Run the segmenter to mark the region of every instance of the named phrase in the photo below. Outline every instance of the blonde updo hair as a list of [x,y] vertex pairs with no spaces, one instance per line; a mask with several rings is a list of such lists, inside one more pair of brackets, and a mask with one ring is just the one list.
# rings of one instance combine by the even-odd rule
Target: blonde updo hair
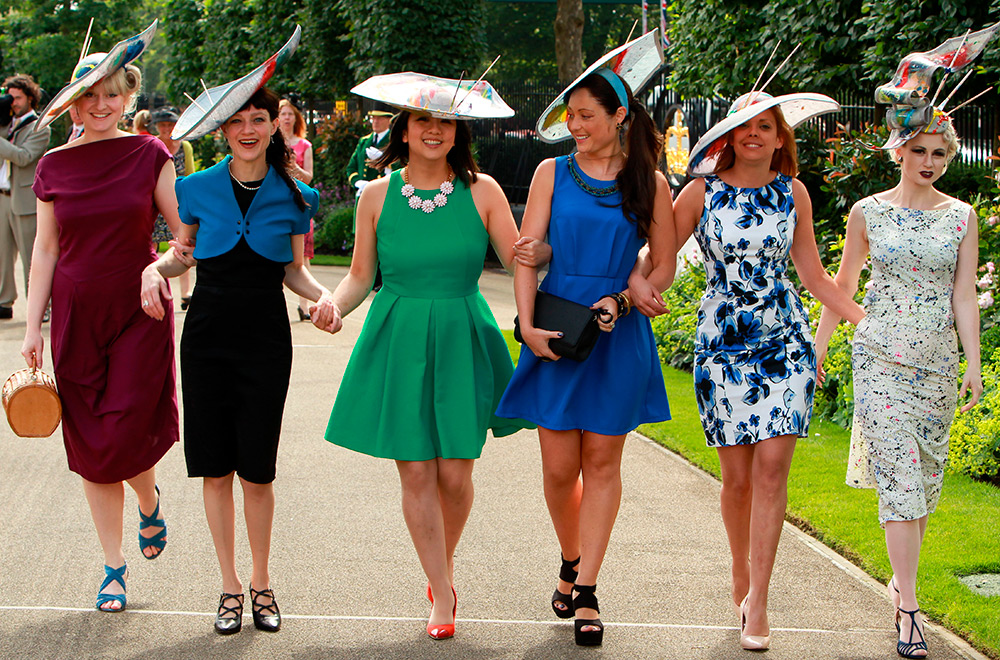
[[[946,126],[944,131],[937,134],[943,137],[946,145],[946,157],[949,164],[958,153],[960,146],[960,139],[954,126],[953,122],[949,121]],[[898,151],[904,147],[890,150],[890,157],[897,165],[901,165],[901,158]]]
[[104,84],[106,91],[125,97],[123,115],[130,114],[135,108],[138,98],[138,93],[141,88],[142,80],[141,71],[133,65],[129,64],[100,80],[99,82]]

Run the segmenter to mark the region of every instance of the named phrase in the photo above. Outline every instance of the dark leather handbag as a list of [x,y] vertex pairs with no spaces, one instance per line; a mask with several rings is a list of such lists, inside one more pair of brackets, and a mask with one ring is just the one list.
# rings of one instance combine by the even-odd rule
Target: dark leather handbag
[[[549,339],[549,346],[553,353],[562,357],[583,362],[590,354],[596,344],[601,332],[597,322],[597,312],[586,306],[539,290],[536,294],[534,312],[534,326],[541,329],[562,332],[564,337]],[[514,337],[519,343],[524,343],[520,330],[518,318],[514,318]]]

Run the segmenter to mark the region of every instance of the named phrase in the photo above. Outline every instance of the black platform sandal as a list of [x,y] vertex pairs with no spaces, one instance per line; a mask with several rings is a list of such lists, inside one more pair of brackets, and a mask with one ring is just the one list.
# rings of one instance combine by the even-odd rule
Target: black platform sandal
[[[601,619],[584,619],[576,618],[575,623],[575,641],[578,646],[598,646],[602,644],[604,628]],[[577,594],[573,599],[573,606],[575,611],[584,608],[593,609],[599,613],[598,599],[595,594],[597,585],[586,586],[577,584],[573,587]],[[588,626],[596,628],[596,630],[582,630]]]
[[[908,611],[900,608],[898,612],[908,615],[911,620],[911,628],[908,642],[897,640],[897,654],[904,658],[926,658],[927,647],[926,642],[921,630],[917,625],[915,618],[916,614],[920,612],[919,609]],[[925,655],[918,655],[913,653],[919,650],[923,650]],[[913,642],[914,632],[918,635],[919,641]]]
[[[562,618],[571,618],[574,614],[573,600],[571,593],[562,593],[557,588],[553,594],[551,606],[557,617]],[[578,575],[576,568],[580,561],[580,557],[571,562],[561,556],[562,563],[559,573],[559,579],[569,583],[574,584]],[[558,604],[562,604],[565,609],[558,607]]]

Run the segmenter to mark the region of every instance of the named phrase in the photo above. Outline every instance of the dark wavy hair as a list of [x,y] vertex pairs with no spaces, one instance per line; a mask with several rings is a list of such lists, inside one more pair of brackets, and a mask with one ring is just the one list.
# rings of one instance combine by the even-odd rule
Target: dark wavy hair
[[[634,96],[628,84],[623,80],[628,102],[628,113],[621,126],[625,130],[624,149],[626,156],[624,166],[615,178],[622,198],[622,209],[626,219],[636,224],[639,236],[644,239],[648,237],[653,215],[656,186],[657,163],[662,145],[662,137],[645,108]],[[563,99],[568,103],[573,92],[583,89],[589,91],[609,115],[614,115],[621,106],[621,102],[611,83],[598,73],[591,73],[568,91]]]
[[21,90],[25,95],[29,101],[32,109],[36,109],[41,100],[41,90],[39,86],[29,74],[16,74],[3,81],[3,87],[8,89],[13,88]]
[[[280,130],[276,130],[271,136],[271,140],[265,152],[265,159],[268,165],[274,168],[290,190],[294,201],[299,210],[304,211],[307,205],[302,194],[290,173],[290,167],[292,162],[292,153],[286,144]],[[280,99],[277,94],[263,86],[253,94],[248,100],[237,112],[245,110],[251,107],[267,111],[268,115],[272,122],[278,117]]]
[[[471,149],[471,132],[466,121],[455,120],[456,127],[455,144],[448,152],[446,159],[456,177],[467,186],[476,181],[479,169],[473,157]],[[407,128],[409,116],[417,113],[401,111],[394,118],[390,130],[389,143],[383,152],[383,156],[373,163],[374,168],[381,170],[397,162],[407,165],[409,157],[408,145],[403,139],[403,135]]]

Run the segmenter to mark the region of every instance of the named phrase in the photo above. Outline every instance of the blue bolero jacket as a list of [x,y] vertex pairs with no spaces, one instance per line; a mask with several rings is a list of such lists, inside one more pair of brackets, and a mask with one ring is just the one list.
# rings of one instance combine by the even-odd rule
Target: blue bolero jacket
[[187,225],[199,225],[194,253],[195,259],[204,259],[222,255],[234,248],[242,236],[256,253],[273,261],[287,263],[293,260],[290,236],[309,233],[310,221],[318,207],[319,195],[317,191],[301,182],[295,181],[302,193],[307,206],[305,211],[300,211],[293,201],[290,190],[274,169],[270,167],[244,218],[234,195],[228,169],[231,156],[227,156],[221,162],[209,168],[177,180],[176,189],[181,220]]

